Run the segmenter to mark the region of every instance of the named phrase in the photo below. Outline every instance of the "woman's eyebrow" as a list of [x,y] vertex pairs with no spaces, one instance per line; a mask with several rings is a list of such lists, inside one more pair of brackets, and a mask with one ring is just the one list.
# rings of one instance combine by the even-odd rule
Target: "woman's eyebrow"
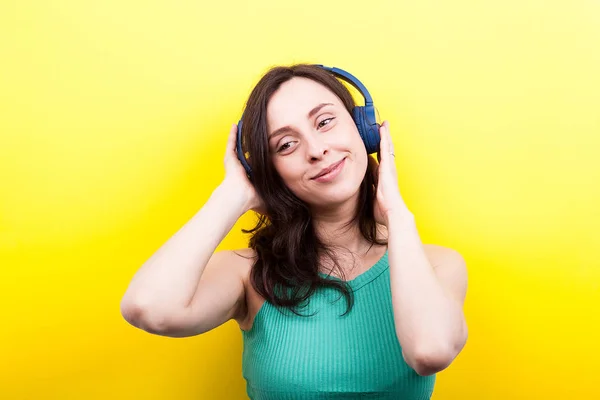
[[[293,129],[289,126],[285,126],[275,130],[270,134],[268,136],[268,140],[269,140],[278,135],[291,130]],[[309,119],[317,113],[324,107],[328,105],[333,105],[333,103],[321,103],[315,107],[311,110],[309,112],[307,116]]]
[[308,114],[308,118],[310,119],[310,118],[324,107],[328,105],[334,105],[331,103],[321,103],[312,109]]

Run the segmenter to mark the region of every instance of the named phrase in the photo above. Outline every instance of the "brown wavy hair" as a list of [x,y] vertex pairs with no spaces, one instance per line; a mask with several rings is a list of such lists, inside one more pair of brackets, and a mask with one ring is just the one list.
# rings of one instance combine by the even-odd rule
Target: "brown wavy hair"
[[[265,205],[267,215],[259,214],[256,226],[250,230],[242,229],[243,233],[250,234],[249,247],[255,250],[257,257],[250,274],[250,281],[256,291],[265,299],[275,305],[289,309],[298,316],[298,310],[305,307],[311,295],[320,287],[337,289],[346,299],[347,309],[343,316],[353,308],[354,300],[351,288],[344,280],[323,278],[319,274],[319,256],[329,258],[342,278],[344,274],[337,261],[332,246],[326,244],[317,237],[308,205],[288,189],[274,168],[269,152],[267,133],[267,105],[274,92],[285,82],[295,77],[308,78],[325,86],[340,99],[350,114],[356,103],[346,87],[332,74],[320,67],[308,64],[296,64],[291,66],[279,66],[271,68],[259,81],[253,89],[247,101],[242,119],[242,147],[252,170],[252,183]],[[361,235],[371,244],[385,245],[388,241],[380,241],[377,236],[377,225],[374,217],[375,181],[373,175],[374,163],[370,159],[359,193],[359,203],[354,216],[344,228],[350,229],[357,224]]]

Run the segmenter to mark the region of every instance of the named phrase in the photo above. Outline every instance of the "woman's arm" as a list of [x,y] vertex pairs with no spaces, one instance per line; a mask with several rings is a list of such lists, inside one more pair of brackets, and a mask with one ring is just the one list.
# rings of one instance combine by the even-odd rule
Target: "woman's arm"
[[[185,336],[201,333],[211,329],[235,315],[237,306],[243,298],[244,290],[239,264],[242,259],[227,252],[219,252],[213,257],[216,248],[231,229],[239,217],[249,210],[239,192],[224,182],[214,191],[209,199],[199,211],[155,253],[142,265],[133,278],[121,301],[121,311],[124,318],[133,325],[152,333],[173,336]],[[199,293],[199,282],[210,259],[212,263],[211,281],[204,285],[204,293]]]

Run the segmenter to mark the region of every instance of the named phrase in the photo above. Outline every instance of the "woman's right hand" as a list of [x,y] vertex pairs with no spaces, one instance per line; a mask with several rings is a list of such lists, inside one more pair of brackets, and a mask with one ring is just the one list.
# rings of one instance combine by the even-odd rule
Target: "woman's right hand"
[[230,130],[226,148],[226,152],[224,157],[225,177],[221,185],[232,191],[232,195],[240,195],[244,199],[247,210],[251,210],[263,214],[267,213],[264,203],[256,191],[253,185],[248,178],[245,169],[237,156],[237,124],[233,124]]

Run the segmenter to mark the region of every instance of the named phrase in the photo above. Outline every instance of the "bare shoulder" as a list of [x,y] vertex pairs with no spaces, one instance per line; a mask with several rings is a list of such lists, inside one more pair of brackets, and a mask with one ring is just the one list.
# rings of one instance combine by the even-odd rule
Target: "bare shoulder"
[[250,280],[250,275],[252,268],[258,257],[255,250],[248,248],[229,251],[237,258],[236,260],[240,267],[244,289],[244,294],[243,301],[239,306],[238,310],[234,318],[238,323],[241,329],[245,331],[249,331],[253,324],[254,318],[266,300],[255,290]]
[[462,255],[456,250],[443,246],[431,244],[424,244],[423,246],[437,277],[448,293],[462,305],[465,300],[468,283],[468,276],[466,263]]
[[257,254],[255,250],[250,248],[241,248],[243,249],[232,250],[232,252],[236,258],[242,270],[245,284],[249,277],[250,272],[253,266],[257,259]]
[[229,250],[223,250],[223,252],[227,252],[231,255],[240,259],[248,260],[248,261],[252,263],[255,259],[257,255],[256,254],[255,250],[250,248],[239,248],[241,249]]
[[233,269],[236,275],[243,284],[242,292],[232,318],[238,322],[242,326],[248,318],[249,311],[253,306],[253,290],[250,281],[250,274],[257,257],[255,250],[248,248],[241,248],[233,250],[223,250],[215,253],[215,256],[221,258],[217,264]]
[[461,254],[457,251],[451,248],[435,244],[423,244],[423,248],[431,264],[434,268],[445,264],[459,262],[462,258]]
[[[436,268],[442,265],[455,264],[459,264],[464,263],[464,260],[459,252],[451,248],[435,244],[422,244],[423,248],[432,267]],[[378,234],[378,239],[388,240],[388,231],[386,226],[381,224],[377,224]]]
[[240,277],[246,282],[249,276],[250,271],[257,257],[256,253],[253,249],[247,248],[239,248],[241,249],[229,250],[223,250],[216,252],[214,256],[219,258],[219,265],[235,269],[240,273]]

